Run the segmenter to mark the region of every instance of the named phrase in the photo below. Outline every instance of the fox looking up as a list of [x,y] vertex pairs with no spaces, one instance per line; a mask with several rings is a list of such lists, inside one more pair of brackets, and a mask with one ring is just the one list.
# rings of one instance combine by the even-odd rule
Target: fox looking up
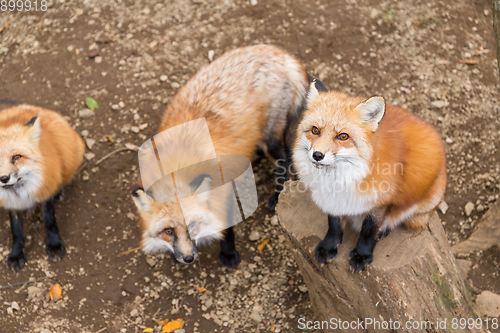
[[[195,130],[188,140],[180,140],[179,145],[168,145],[165,149],[172,153],[159,156],[159,160],[175,157],[177,161],[187,161],[194,157],[219,158],[226,156],[241,156],[251,160],[258,149],[266,150],[274,159],[286,160],[283,146],[284,134],[288,117],[293,117],[303,108],[309,81],[304,66],[296,59],[279,48],[268,45],[258,45],[229,51],[202,69],[179,90],[165,111],[158,132],[180,128],[186,123],[205,118],[215,153],[201,144],[194,144],[194,139],[200,135]],[[240,259],[234,243],[233,227],[226,228],[230,213],[222,208],[230,197],[231,188],[220,187],[216,192],[213,174],[208,176],[201,170],[195,168],[181,178],[166,178],[156,191],[140,188],[133,191],[132,195],[141,217],[142,235],[142,247],[146,253],[171,252],[180,263],[193,263],[198,254],[197,245],[207,239],[205,232],[197,230],[196,225],[204,225],[204,230],[212,230],[210,239],[222,238],[220,260],[225,267],[234,267]],[[189,197],[189,209],[182,209],[181,204],[172,201],[162,203],[158,197],[165,194]],[[279,183],[276,192],[268,202],[273,210],[283,183]],[[157,163],[153,152],[152,165]],[[183,144],[187,145],[185,149],[179,149]]]

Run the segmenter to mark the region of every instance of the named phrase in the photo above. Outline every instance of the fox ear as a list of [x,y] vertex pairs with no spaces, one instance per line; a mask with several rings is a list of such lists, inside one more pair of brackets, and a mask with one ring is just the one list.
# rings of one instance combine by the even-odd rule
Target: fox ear
[[208,174],[202,174],[198,176],[192,181],[191,180],[190,186],[195,189],[195,191],[193,195],[199,195],[200,201],[204,202],[208,201],[209,196],[210,184],[213,180],[212,176]]
[[143,188],[139,187],[138,187],[132,191],[132,198],[135,204],[139,211],[139,212],[146,211],[150,211],[151,209],[151,205],[154,200],[145,192]]
[[40,121],[39,117],[35,116],[35,117],[31,118],[29,122],[28,122],[23,126],[28,127],[27,134],[29,138],[29,140],[33,143],[38,143],[40,138],[41,130]]
[[365,122],[369,123],[374,133],[377,130],[379,123],[382,119],[385,113],[385,99],[380,96],[374,96],[359,104],[355,109],[363,120]]
[[320,80],[316,79],[310,84],[310,88],[307,97],[307,109],[309,109],[311,104],[314,100],[319,94],[321,92],[328,92],[328,90]]

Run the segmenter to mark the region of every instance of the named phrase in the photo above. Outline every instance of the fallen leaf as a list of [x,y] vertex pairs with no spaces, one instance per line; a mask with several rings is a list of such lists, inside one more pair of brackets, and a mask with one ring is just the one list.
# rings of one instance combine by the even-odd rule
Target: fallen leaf
[[85,100],[85,102],[87,106],[90,110],[94,110],[99,107],[98,103],[91,97],[87,97]]
[[161,326],[165,325],[170,321],[167,319],[163,320],[154,320],[158,323],[157,324]]
[[131,143],[125,143],[125,147],[130,150],[133,151],[137,151],[141,148],[136,145]]
[[164,325],[162,329],[162,333],[167,333],[174,332],[175,330],[183,328],[184,324],[184,320],[179,318],[179,319],[171,321]]
[[114,140],[112,136],[108,134],[104,135],[104,139],[105,137],[108,141],[109,143],[109,147],[110,146],[114,144]]
[[260,253],[262,254],[265,246],[269,243],[269,239],[265,238],[267,239],[265,239],[259,244],[257,248]]
[[201,293],[205,292],[206,290],[206,288],[200,287],[196,287],[197,290]]
[[146,333],[150,333],[154,332],[154,329],[152,328],[148,328],[150,327],[146,328],[141,332]]
[[473,55],[475,56],[479,56],[480,55],[489,53],[490,51],[489,49],[485,49],[482,47],[480,47]]
[[471,65],[479,64],[479,61],[476,59],[466,59],[464,60],[460,60],[460,63]]
[[52,286],[49,291],[48,296],[48,298],[54,301],[56,301],[62,299],[62,288],[60,284],[57,283],[53,285]]

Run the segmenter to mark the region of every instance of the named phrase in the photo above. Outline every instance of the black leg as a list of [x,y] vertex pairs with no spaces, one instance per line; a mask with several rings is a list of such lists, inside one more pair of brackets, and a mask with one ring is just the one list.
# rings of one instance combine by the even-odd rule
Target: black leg
[[282,160],[276,160],[277,169],[276,176],[277,174],[276,182],[277,186],[275,191],[269,199],[268,205],[270,210],[274,212],[277,204],[280,192],[283,190],[284,184],[286,181],[290,179],[290,172],[291,162],[290,158],[286,157],[284,161]]
[[269,199],[268,204],[269,209],[274,212],[277,204],[279,195],[283,188],[284,182],[289,179],[289,166],[291,162],[286,153],[282,143],[278,140],[274,139],[270,139],[266,141],[268,152],[276,161],[276,165],[277,169],[276,173],[277,177],[276,182],[277,186],[276,190]]
[[26,262],[25,252],[24,254],[25,246],[22,220],[18,212],[13,211],[9,211],[9,215],[13,240],[13,244],[11,253],[8,258],[7,263],[10,268],[17,272],[23,267]]
[[368,264],[370,264],[373,260],[373,251],[376,244],[378,240],[378,234],[379,228],[378,224],[373,215],[369,214],[364,218],[362,227],[358,241],[355,249],[352,250],[350,254],[350,263],[351,269],[355,272],[359,272],[365,270]]
[[42,211],[46,234],[47,252],[51,260],[56,260],[62,258],[65,252],[65,248],[59,236],[58,229],[55,216],[55,212],[53,199],[50,199],[43,204]]
[[61,187],[59,191],[56,194],[53,199],[54,202],[59,202],[63,200],[65,194],[64,187]]
[[239,262],[239,254],[235,248],[234,233],[233,227],[231,227],[227,229],[226,228],[224,236],[220,243],[221,249],[220,256],[220,260],[221,264],[225,267],[232,268],[236,267]]
[[325,237],[317,246],[315,250],[315,258],[319,265],[324,265],[334,259],[337,254],[337,249],[338,245],[342,243],[343,232],[341,224],[341,218],[337,216],[328,215],[328,224],[329,228]]

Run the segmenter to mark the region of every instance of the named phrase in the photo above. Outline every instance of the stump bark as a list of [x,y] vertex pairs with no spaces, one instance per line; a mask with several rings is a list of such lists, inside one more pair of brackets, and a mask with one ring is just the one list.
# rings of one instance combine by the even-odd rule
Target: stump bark
[[496,51],[498,63],[499,71],[500,73],[500,0],[492,0],[493,22],[494,31],[495,35],[496,43]]
[[[469,295],[449,245],[440,220],[436,213],[432,215],[428,228],[420,231],[412,231],[399,227],[388,236],[380,241],[375,248],[373,261],[366,271],[356,274],[351,272],[349,266],[349,253],[356,245],[358,234],[347,225],[344,229],[343,241],[338,250],[338,256],[329,264],[320,268],[314,259],[314,250],[319,241],[325,236],[327,229],[327,215],[316,206],[302,183],[289,181],[280,196],[277,211],[280,223],[286,232],[295,258],[307,286],[316,317],[306,319],[322,322],[322,332],[338,331],[331,323],[347,322],[370,319],[389,324],[391,319],[395,326],[397,320],[400,324],[399,329],[387,330],[397,332],[483,332],[483,329],[452,329],[453,318],[476,318]],[[380,332],[384,327],[360,325],[348,332]],[[407,322],[414,326],[417,321],[421,327],[406,329]],[[440,320],[441,329],[436,321]]]

